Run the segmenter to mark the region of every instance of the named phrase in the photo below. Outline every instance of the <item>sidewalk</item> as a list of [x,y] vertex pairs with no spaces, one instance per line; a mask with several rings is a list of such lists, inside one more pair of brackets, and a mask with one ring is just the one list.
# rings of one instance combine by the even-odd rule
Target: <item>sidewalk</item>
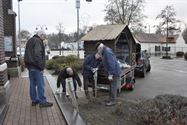
[[64,118],[57,104],[53,95],[50,87],[45,78],[45,82],[46,83],[45,90],[45,94],[47,98],[47,100],[52,101],[54,105],[52,107],[48,108],[39,108],[39,106],[31,106],[31,103],[29,93],[29,83],[28,78],[26,72],[23,72],[22,76],[18,78],[12,78],[10,81],[10,87],[9,92],[10,92],[8,104],[9,104],[9,108],[7,112],[6,116],[4,120],[3,125],[66,125],[66,123]]

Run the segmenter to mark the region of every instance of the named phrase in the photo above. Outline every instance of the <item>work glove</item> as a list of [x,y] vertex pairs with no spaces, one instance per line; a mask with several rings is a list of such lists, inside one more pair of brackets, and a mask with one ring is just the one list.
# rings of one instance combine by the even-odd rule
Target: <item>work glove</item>
[[108,80],[111,81],[113,80],[113,75],[108,75]]
[[92,72],[95,73],[98,69],[99,68],[92,68]]

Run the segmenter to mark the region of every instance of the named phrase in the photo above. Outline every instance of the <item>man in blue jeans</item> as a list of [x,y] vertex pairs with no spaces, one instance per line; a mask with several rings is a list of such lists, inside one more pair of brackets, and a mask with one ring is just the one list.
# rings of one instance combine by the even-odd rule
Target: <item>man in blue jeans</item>
[[106,103],[105,105],[107,106],[111,106],[116,104],[117,100],[117,86],[119,83],[120,76],[121,70],[118,62],[117,61],[116,56],[115,56],[110,48],[106,46],[102,43],[100,43],[100,42],[96,44],[97,53],[100,55],[101,55],[102,59],[102,63],[106,72],[107,72],[108,78],[108,79],[110,82],[109,99]]
[[45,84],[43,76],[43,72],[45,65],[45,49],[43,41],[45,39],[45,35],[46,36],[44,31],[39,31],[30,39],[29,39],[26,45],[25,53],[24,58],[25,64],[28,69],[29,73],[30,87],[30,95],[32,102],[32,106],[36,106],[38,103],[41,108],[44,107],[50,107],[54,104],[46,101],[46,98],[44,94],[45,92],[44,88]]

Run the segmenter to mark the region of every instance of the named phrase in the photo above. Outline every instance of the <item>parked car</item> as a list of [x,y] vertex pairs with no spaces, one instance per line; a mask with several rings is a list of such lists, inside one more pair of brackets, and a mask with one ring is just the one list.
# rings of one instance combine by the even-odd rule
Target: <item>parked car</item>
[[146,72],[150,72],[151,68],[150,59],[149,61],[150,56],[145,49],[144,51],[142,51],[139,53],[137,53],[136,61],[135,74],[136,76],[139,75],[142,77],[145,77],[146,73]]

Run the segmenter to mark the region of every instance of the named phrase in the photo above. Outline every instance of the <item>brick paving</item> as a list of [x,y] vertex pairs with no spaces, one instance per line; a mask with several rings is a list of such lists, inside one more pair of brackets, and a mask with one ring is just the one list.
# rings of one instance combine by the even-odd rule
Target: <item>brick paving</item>
[[66,125],[65,119],[64,118],[55,100],[50,87],[46,80],[45,81],[46,84],[45,89],[45,94],[47,98],[47,100],[52,101],[54,105],[52,107],[48,108],[41,108],[37,105],[38,106],[31,106],[31,102],[29,94],[29,82],[27,77],[21,77],[17,78],[12,78],[10,81],[10,87],[9,92],[10,90],[9,100],[8,105],[9,103],[9,108],[7,112],[6,116],[4,120],[3,125]]

